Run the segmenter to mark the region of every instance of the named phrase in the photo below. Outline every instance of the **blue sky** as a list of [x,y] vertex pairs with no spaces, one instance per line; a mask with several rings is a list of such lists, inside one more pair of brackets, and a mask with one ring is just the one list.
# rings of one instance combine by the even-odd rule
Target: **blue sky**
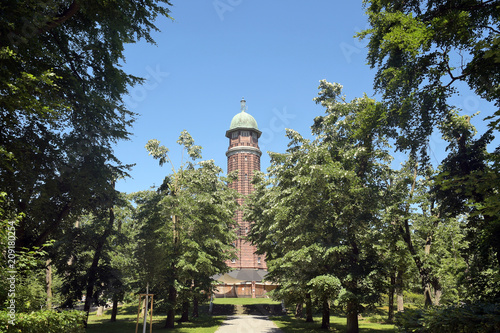
[[[307,137],[314,118],[325,111],[311,100],[317,95],[319,80],[324,79],[342,84],[348,100],[366,93],[373,97],[373,79],[375,72],[366,65],[366,42],[353,38],[355,33],[368,27],[361,1],[344,1],[318,0],[307,2],[300,1],[224,0],[172,0],[171,15],[174,21],[163,18],[156,23],[162,32],[152,34],[158,45],[151,45],[144,42],[128,45],[125,50],[126,62],[123,66],[126,72],[146,78],[145,84],[131,89],[125,101],[130,110],[139,114],[132,130],[131,140],[119,142],[115,149],[116,156],[125,164],[135,164],[130,178],[117,183],[117,190],[129,193],[160,185],[164,177],[171,172],[169,164],[161,167],[147,153],[144,147],[149,139],[157,139],[170,149],[170,157],[178,168],[180,163],[181,150],[176,141],[181,131],[186,129],[203,149],[203,159],[212,159],[226,171],[226,151],[229,144],[225,134],[234,115],[240,111],[240,99],[246,98],[248,111],[256,119],[261,132],[260,147],[264,153],[261,159],[262,172],[270,165],[266,151],[284,152],[288,142],[285,136],[285,128],[292,128]],[[470,114],[482,108],[490,107],[470,92],[457,97],[456,104]],[[431,142],[432,155],[439,161],[445,145],[436,137]]]

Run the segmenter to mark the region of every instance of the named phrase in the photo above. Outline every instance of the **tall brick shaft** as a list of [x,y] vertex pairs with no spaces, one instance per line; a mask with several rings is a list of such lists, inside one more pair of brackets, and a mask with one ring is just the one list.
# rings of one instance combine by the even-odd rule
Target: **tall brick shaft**
[[[251,181],[255,170],[260,171],[260,158],[262,154],[259,148],[258,140],[262,133],[258,129],[257,123],[253,117],[246,112],[246,102],[243,98],[241,101],[241,112],[234,116],[231,122],[230,129],[225,133],[229,140],[229,147],[226,153],[227,159],[227,167],[228,173],[233,171],[238,170],[238,180],[231,185],[231,186],[244,196],[250,194],[254,190]],[[235,269],[268,269],[263,256],[255,254],[256,247],[244,239],[250,230],[252,222],[243,220],[243,211],[238,211],[235,218],[238,225],[237,230],[238,238],[235,245],[236,246],[238,259],[227,262],[228,266]],[[241,206],[244,200],[242,197],[238,202]]]

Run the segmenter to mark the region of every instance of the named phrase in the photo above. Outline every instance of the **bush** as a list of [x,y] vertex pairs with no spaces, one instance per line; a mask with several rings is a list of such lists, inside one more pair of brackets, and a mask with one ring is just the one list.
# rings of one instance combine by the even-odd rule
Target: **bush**
[[489,303],[478,303],[476,304],[442,307],[433,307],[424,309],[406,310],[402,313],[396,314],[395,322],[397,327],[403,332],[428,333],[440,332],[441,333],[489,333],[500,332],[500,305]]
[[0,311],[0,332],[11,333],[59,333],[63,332],[68,333],[85,333],[84,322],[86,316],[83,312],[77,311],[67,311],[59,312],[47,310],[43,310],[29,313],[16,313],[15,321],[15,325],[9,325],[8,311]]
[[404,291],[403,294],[404,302],[407,304],[424,305],[424,297],[423,293],[416,293],[408,291]]

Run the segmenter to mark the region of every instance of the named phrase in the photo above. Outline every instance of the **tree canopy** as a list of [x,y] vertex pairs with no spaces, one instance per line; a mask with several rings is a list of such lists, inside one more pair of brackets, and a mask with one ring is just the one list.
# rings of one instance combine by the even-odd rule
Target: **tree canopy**
[[378,233],[372,231],[379,229],[380,219],[379,212],[384,203],[385,179],[390,159],[384,129],[383,109],[380,104],[365,96],[348,102],[342,94],[342,86],[322,80],[319,87],[320,91],[315,101],[325,107],[325,116],[316,117],[312,129],[315,139],[312,143],[293,130],[286,131],[290,141],[287,153],[271,153],[272,164],[269,170],[269,183],[257,183],[257,189],[251,196],[248,219],[255,221],[250,236],[268,256],[267,261],[271,277],[280,282],[285,294],[290,290],[301,293],[301,289],[323,304],[323,328],[329,327],[329,316],[330,300],[337,298],[346,310],[348,332],[358,332],[357,317],[363,306],[377,301],[381,284],[377,272],[382,269],[377,256]]
[[190,159],[176,168],[168,156],[169,150],[157,140],[150,140],[146,146],[147,150],[162,165],[168,162],[172,167],[172,174],[168,175],[157,192],[147,191],[136,194],[137,218],[141,227],[138,239],[139,244],[138,253],[140,265],[145,267],[139,269],[144,282],[149,282],[154,291],[167,302],[167,312],[166,327],[174,327],[174,317],[179,302],[183,303],[183,321],[187,319],[187,309],[191,300],[196,307],[198,300],[202,299],[202,292],[206,294],[213,289],[211,276],[229,271],[226,262],[235,256],[233,244],[236,235],[233,229],[234,223],[233,217],[237,207],[237,192],[229,188],[228,183],[234,180],[233,174],[226,177],[220,176],[222,169],[214,164],[213,160],[195,162],[201,158],[201,147],[194,144],[194,140],[187,131],[182,131],[177,142]]
[[124,59],[124,45],[142,39],[152,43],[151,32],[157,30],[154,21],[158,16],[168,16],[169,0],[151,1],[42,1],[24,0],[20,1],[3,1],[1,5],[0,34],[0,87],[2,128],[0,132],[0,190],[6,193],[4,204],[5,214],[11,218],[20,213],[24,214],[18,225],[18,247],[40,246],[64,225],[69,218],[98,205],[112,196],[114,180],[126,175],[127,168],[113,154],[113,144],[129,137],[129,130],[135,115],[125,108],[122,98],[129,87],[141,82],[141,78],[125,73],[119,66]]
[[[451,110],[456,107],[449,101],[451,96],[463,90],[462,82],[476,94],[500,108],[500,31],[498,23],[500,15],[500,8],[497,1],[405,1],[370,0],[365,1],[370,27],[358,35],[362,38],[368,38],[368,62],[371,67],[377,69],[374,85],[376,91],[381,93],[388,108],[390,125],[398,129],[397,143],[399,148],[405,150],[419,150],[426,157],[426,145],[430,135],[440,122],[450,122]],[[490,127],[498,129],[500,110],[490,115]]]

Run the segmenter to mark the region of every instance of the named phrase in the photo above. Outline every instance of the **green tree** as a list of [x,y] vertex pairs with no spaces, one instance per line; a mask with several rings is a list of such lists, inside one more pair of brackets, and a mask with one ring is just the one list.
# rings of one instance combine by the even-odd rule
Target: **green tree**
[[[463,82],[480,97],[500,107],[499,73],[500,69],[500,32],[498,28],[500,9],[496,1],[407,1],[365,0],[370,28],[358,34],[362,38],[369,37],[368,52],[368,61],[371,67],[377,67],[374,86],[377,91],[381,92],[388,107],[390,125],[399,130],[397,142],[399,149],[421,149],[421,154],[426,155],[426,144],[430,135],[440,122],[449,121],[453,107],[449,102],[449,98],[460,91],[459,84]],[[495,111],[490,125],[498,129],[498,118],[500,111]]]
[[[433,187],[439,215],[459,219],[461,214],[466,218],[468,248],[463,251],[471,274],[465,283],[468,290],[475,290],[471,299],[479,297],[478,291],[482,288],[469,288],[474,279],[488,291],[499,290],[492,281],[498,281],[500,269],[500,248],[497,240],[500,236],[498,193],[500,186],[498,174],[498,147],[494,153],[488,153],[486,148],[500,124],[500,80],[500,33],[499,27],[500,7],[497,1],[393,1],[371,0],[365,2],[371,27],[358,35],[362,38],[369,38],[368,63],[377,69],[374,85],[376,90],[381,93],[388,110],[388,124],[394,131],[391,135],[396,138],[397,147],[402,150],[408,150],[414,158],[420,150],[420,164],[423,168],[427,162],[427,144],[432,131],[439,130],[450,144],[448,148],[449,154],[443,162]],[[489,128],[475,140],[470,116],[459,116],[450,101],[450,97],[463,92],[464,87],[495,106],[497,111],[487,117]],[[488,299],[499,297],[496,292],[488,293]]]
[[460,116],[454,113],[450,123],[441,125],[444,136],[449,143],[448,149],[449,154],[442,163],[436,177],[433,190],[440,205],[441,214],[448,216],[461,216],[460,219],[465,220],[464,227],[467,236],[464,240],[469,245],[461,252],[467,263],[467,269],[464,273],[463,278],[467,293],[467,298],[471,300],[493,300],[500,297],[498,283],[500,275],[500,246],[497,241],[500,236],[500,211],[497,198],[499,185],[498,176],[498,153],[488,153],[486,147],[493,138],[490,130],[475,139],[476,130],[470,123],[470,116]]
[[[62,292],[66,299],[62,307],[71,306],[85,294],[85,300],[84,311],[89,311],[91,306],[95,304],[102,305],[110,298],[113,302],[114,309],[116,312],[117,301],[123,299],[126,281],[123,275],[126,267],[117,263],[124,254],[119,251],[125,248],[124,244],[131,237],[123,232],[129,230],[122,227],[127,217],[123,212],[130,209],[129,204],[124,195],[117,193],[116,197],[89,212],[88,214],[79,216],[74,226],[70,229],[61,230],[57,235],[58,241],[50,253],[50,258],[57,268],[58,275],[63,278]],[[133,255],[129,250],[129,261]],[[120,212],[116,216],[115,211]]]
[[113,190],[110,180],[126,174],[127,166],[121,164],[113,154],[113,146],[118,140],[127,139],[134,114],[125,108],[122,97],[130,86],[142,82],[140,78],[125,73],[120,67],[125,43],[131,43],[143,38],[153,43],[150,33],[157,29],[153,22],[158,15],[168,16],[168,0],[102,2],[86,1],[23,0],[2,2],[0,17],[0,55],[2,62],[0,69],[0,116],[2,120],[2,130],[0,134],[0,187],[7,195],[4,204],[7,214],[23,214],[17,229],[17,248],[43,245],[60,228],[71,228],[74,222],[70,217],[79,215],[86,209],[99,205]]
[[[348,332],[358,332],[358,315],[364,304],[372,304],[376,301],[383,286],[377,272],[381,269],[376,248],[372,245],[378,243],[378,233],[371,232],[380,227],[379,211],[383,206],[389,157],[386,150],[387,144],[384,130],[384,110],[381,104],[365,96],[348,103],[342,95],[342,85],[321,81],[319,96],[314,100],[326,108],[326,115],[315,118],[312,132],[317,138],[311,142],[292,130],[286,131],[291,143],[285,154],[272,153],[270,172],[271,183],[270,194],[266,198],[269,202],[263,211],[258,207],[259,201],[248,205],[251,212],[247,219],[256,221],[249,237],[268,255],[268,265],[271,278],[285,279],[288,285],[295,279],[298,287],[309,286],[311,293],[322,301],[324,313],[322,327],[329,327],[328,300],[336,296],[338,282],[343,289],[337,299],[346,307]],[[294,268],[286,264],[287,259],[293,263]]]
[[[145,277],[154,287],[167,294],[167,305],[167,314],[166,327],[173,328],[175,312],[179,299],[184,303],[192,300],[196,306],[202,291],[207,292],[211,291],[211,276],[226,272],[228,268],[225,262],[234,256],[233,242],[236,236],[233,230],[234,223],[233,216],[237,208],[237,193],[227,186],[235,177],[221,177],[222,169],[216,166],[212,160],[193,162],[201,157],[201,147],[194,145],[194,141],[187,131],[183,131],[177,142],[192,160],[184,163],[176,170],[168,155],[168,149],[155,140],[150,140],[146,147],[152,156],[159,160],[160,165],[169,162],[172,166],[172,174],[167,177],[157,193],[149,191],[141,194],[137,213],[144,230],[142,244],[140,251],[140,261],[146,266]],[[184,311],[186,315],[186,304],[183,304]],[[188,319],[183,315],[183,320]]]

